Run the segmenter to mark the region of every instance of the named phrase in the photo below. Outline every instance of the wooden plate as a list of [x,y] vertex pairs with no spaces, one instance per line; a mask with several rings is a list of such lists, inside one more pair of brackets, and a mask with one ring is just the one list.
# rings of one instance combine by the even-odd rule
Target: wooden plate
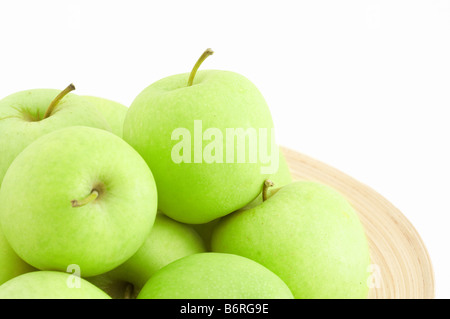
[[429,255],[423,242],[414,227],[400,211],[379,194],[367,186],[348,176],[334,168],[302,154],[283,147],[282,149],[293,176],[294,180],[309,180],[324,183],[338,190],[350,201],[357,212],[366,231],[370,247],[372,263],[368,270],[369,298],[374,299],[429,299],[434,298],[434,275]]

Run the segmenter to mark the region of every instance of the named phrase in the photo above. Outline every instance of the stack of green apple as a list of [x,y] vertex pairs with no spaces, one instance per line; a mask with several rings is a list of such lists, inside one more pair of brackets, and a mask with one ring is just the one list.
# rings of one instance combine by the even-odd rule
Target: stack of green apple
[[235,162],[205,161],[194,156],[194,161],[174,161],[172,155],[174,148],[173,132],[179,127],[195,132],[194,122],[201,119],[203,127],[214,128],[225,132],[227,128],[273,129],[272,117],[262,94],[251,81],[237,73],[219,70],[198,70],[203,61],[214,52],[207,49],[190,72],[166,77],[145,88],[128,107],[105,98],[76,95],[72,84],[62,91],[51,89],[32,89],[18,92],[1,99],[0,107],[0,298],[167,299],[278,299],[367,298],[367,269],[370,262],[368,245],[363,228],[352,205],[334,189],[313,181],[293,181],[283,154],[279,152],[279,169],[275,173],[263,174],[263,161]]

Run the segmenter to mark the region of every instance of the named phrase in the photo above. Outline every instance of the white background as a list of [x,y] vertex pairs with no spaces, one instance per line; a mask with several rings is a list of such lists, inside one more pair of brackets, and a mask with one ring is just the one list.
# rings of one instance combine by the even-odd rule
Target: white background
[[373,188],[397,206],[418,230],[430,253],[436,276],[436,298],[450,298],[450,250],[450,186],[449,116],[450,100],[450,1],[234,1],[42,1],[0,1],[0,93],[2,97],[20,90],[45,87],[62,89],[72,82],[77,86],[76,93],[101,96],[129,105],[139,92],[154,81],[166,76],[189,71],[204,49],[211,47],[216,52],[201,67],[231,70],[245,75],[259,87],[270,106],[277,129],[279,143],[327,163],[350,175]]

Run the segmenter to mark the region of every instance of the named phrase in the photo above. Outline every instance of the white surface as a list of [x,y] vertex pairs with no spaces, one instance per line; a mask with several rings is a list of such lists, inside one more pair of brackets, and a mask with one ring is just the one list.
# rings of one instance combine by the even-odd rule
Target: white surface
[[436,274],[436,298],[450,298],[449,254],[450,190],[448,181],[450,177],[450,127],[449,123],[450,89],[450,1],[165,1],[42,1],[0,1],[0,95],[5,96],[19,90],[41,87],[63,88],[72,81],[77,87],[76,93],[102,96],[129,105],[137,94],[149,84],[165,76],[189,71],[200,54],[209,46],[216,52],[201,67],[236,71],[248,77],[258,86],[269,103],[278,132],[278,142],[331,165],[372,187],[398,207],[417,228],[429,250]]

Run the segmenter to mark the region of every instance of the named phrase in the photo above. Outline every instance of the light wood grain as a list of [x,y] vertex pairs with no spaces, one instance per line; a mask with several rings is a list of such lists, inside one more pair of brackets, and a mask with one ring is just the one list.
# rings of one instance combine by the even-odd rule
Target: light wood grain
[[294,180],[308,180],[320,182],[335,188],[349,200],[357,212],[364,227],[368,238],[373,266],[368,271],[369,282],[374,284],[369,293],[369,298],[376,299],[433,299],[435,293],[433,268],[425,245],[414,227],[398,209],[382,196],[369,187],[334,168],[307,156],[283,147],[282,150],[286,158]]

